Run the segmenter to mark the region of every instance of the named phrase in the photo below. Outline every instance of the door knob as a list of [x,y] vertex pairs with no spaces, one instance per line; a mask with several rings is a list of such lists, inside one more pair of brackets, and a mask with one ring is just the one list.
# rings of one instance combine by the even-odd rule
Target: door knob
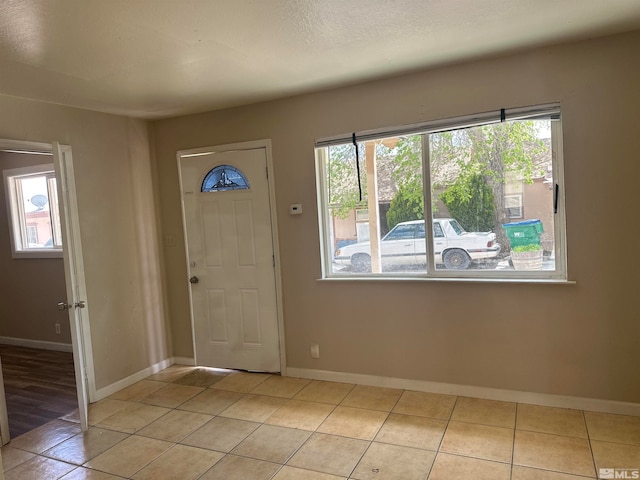
[[68,303],[64,302],[58,302],[57,305],[57,309],[61,311],[67,310],[69,307]]
[[189,282],[192,284],[196,284],[199,283],[199,278],[197,276],[193,276],[189,278]]
[[79,301],[73,305],[75,306],[73,307],[78,308],[85,308],[86,305],[84,301]]

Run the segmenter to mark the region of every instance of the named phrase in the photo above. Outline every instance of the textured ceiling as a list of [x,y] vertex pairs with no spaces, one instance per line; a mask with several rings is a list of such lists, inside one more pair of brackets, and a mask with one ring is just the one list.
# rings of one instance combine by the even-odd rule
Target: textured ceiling
[[536,46],[640,29],[640,0],[119,0],[0,0],[0,93],[89,109],[147,118],[158,118],[230,107],[366,80],[429,66]]

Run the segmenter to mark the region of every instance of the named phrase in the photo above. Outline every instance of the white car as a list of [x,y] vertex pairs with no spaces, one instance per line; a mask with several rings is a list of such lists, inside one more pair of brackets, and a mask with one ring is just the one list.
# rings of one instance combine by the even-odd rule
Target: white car
[[[501,247],[496,241],[496,233],[488,232],[466,232],[454,218],[440,218],[433,221],[435,264],[443,264],[448,269],[466,269],[470,266],[472,261],[494,258],[499,254]],[[408,267],[426,264],[425,220],[417,220],[397,224],[391,231],[380,240],[381,260],[383,270],[390,270],[400,267]],[[340,265],[351,266],[354,271],[371,271],[370,241],[347,245],[337,250],[333,261]]]

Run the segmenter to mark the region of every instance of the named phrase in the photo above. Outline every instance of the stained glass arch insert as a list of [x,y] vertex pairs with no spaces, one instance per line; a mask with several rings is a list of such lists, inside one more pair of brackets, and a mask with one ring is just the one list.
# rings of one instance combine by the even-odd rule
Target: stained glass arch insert
[[245,175],[238,169],[232,166],[226,165],[218,165],[208,172],[203,181],[201,189],[202,192],[211,192],[249,189],[249,182]]

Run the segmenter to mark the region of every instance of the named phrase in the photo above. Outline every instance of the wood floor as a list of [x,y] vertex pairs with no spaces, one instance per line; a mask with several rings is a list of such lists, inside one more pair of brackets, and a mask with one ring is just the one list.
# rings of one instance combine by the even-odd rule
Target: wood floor
[[72,353],[36,349],[14,346],[0,345],[0,356],[2,365],[11,439],[61,416],[68,414],[77,408],[76,386]]

